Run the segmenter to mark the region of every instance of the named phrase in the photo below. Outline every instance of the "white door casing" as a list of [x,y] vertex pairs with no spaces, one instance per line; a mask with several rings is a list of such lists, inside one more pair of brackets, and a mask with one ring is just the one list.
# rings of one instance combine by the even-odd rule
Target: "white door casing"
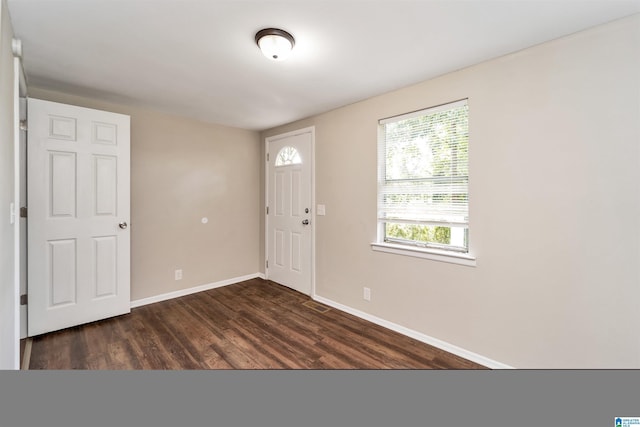
[[[16,236],[17,247],[15,252],[16,260],[16,272],[19,291],[18,295],[27,295],[27,219],[20,214],[21,207],[27,207],[27,136],[26,132],[27,104],[26,83],[20,57],[14,58],[15,94],[14,116],[16,121],[15,126],[16,148],[16,198],[17,202],[16,209],[16,221],[17,225]],[[19,335],[21,339],[27,337],[27,314],[26,305],[19,305]]]
[[28,325],[29,337],[130,312],[130,230],[128,225],[130,214],[130,117],[125,115],[29,98],[28,103],[28,285]]
[[[20,58],[14,48],[13,71],[13,92],[14,147],[14,193],[10,221],[14,226],[14,294],[12,298],[14,337],[11,343],[2,343],[2,352],[6,354],[13,352],[13,369],[20,369],[20,340],[23,336],[23,324],[26,325],[26,317],[21,316],[27,313],[20,304],[20,296],[26,288],[26,258],[26,222],[20,215],[20,207],[26,205],[26,133],[22,130],[21,121],[26,118],[26,105],[24,101],[26,94],[26,82]],[[8,320],[3,313],[1,321]],[[15,47],[16,39],[11,42]]]
[[313,145],[314,131],[312,127],[268,138],[266,142],[267,159],[266,196],[268,211],[266,218],[266,252],[267,262],[266,275],[268,279],[308,295],[312,295],[314,222],[312,181],[313,171]]

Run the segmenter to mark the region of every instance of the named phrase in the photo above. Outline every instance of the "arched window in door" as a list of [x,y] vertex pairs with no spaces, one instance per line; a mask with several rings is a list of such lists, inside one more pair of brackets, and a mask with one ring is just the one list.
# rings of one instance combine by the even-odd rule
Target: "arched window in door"
[[293,147],[289,146],[284,146],[279,152],[276,158],[275,162],[275,166],[278,167],[292,165],[297,164],[301,164],[302,162],[301,158],[297,150]]

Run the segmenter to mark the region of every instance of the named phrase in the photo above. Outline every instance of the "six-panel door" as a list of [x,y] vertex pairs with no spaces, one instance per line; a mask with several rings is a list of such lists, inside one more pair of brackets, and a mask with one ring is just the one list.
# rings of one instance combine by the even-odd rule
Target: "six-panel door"
[[130,312],[130,233],[129,229],[130,205],[129,195],[130,139],[130,117],[124,115],[34,99],[28,99],[28,295],[28,335],[32,336]]

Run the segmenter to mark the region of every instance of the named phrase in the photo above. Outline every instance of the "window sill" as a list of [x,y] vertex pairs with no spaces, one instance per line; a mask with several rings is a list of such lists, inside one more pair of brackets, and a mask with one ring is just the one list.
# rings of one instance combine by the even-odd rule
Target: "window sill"
[[433,249],[414,247],[410,247],[396,244],[373,242],[371,245],[372,250],[400,255],[410,256],[444,262],[468,266],[475,267],[476,265],[476,258],[467,254],[446,251]]

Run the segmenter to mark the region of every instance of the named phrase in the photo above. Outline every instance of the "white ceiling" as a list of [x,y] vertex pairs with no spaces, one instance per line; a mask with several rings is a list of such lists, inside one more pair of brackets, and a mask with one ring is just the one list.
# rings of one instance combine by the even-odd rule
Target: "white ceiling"
[[[609,21],[640,12],[640,0],[563,0],[543,1],[377,0],[300,0],[296,1],[204,0],[8,0],[15,34],[23,42],[23,59],[29,85],[153,109],[215,123],[255,130],[264,129],[329,110]],[[286,62],[273,62],[262,56],[254,40],[255,32],[266,27],[277,27],[289,31],[297,40],[291,57]]]

